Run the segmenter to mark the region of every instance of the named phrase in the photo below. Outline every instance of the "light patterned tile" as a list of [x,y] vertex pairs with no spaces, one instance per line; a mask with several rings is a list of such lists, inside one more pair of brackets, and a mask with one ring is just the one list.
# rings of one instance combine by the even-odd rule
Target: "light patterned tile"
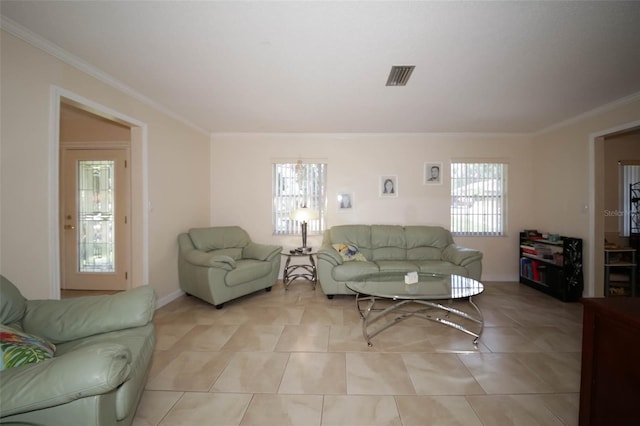
[[176,343],[176,346],[185,351],[218,351],[224,346],[239,327],[238,325],[196,325]]
[[543,351],[548,352],[580,352],[582,347],[582,327],[554,327],[533,327],[519,328],[518,331]]
[[419,395],[462,395],[483,394],[485,393],[481,386],[477,383],[474,377],[456,355],[452,354],[419,354],[410,353],[406,354],[401,354],[416,392]]
[[323,395],[288,395],[266,394],[255,394],[240,425],[241,426],[285,425],[294,426],[319,426],[321,421],[322,413]]
[[581,353],[545,352],[546,353],[528,354],[517,354],[517,359],[538,377],[550,385],[553,391],[558,393],[567,392],[580,392]]
[[487,346],[492,352],[541,352],[542,348],[536,345],[534,341],[526,337],[518,328],[510,327],[489,327],[484,330],[481,338],[483,344]]
[[209,393],[187,392],[183,396],[159,425],[164,426],[212,425],[213,424],[229,426],[239,425],[245,412],[251,400],[252,395],[248,394],[223,394]]
[[199,391],[207,392],[214,382],[232,358],[233,354],[222,352],[212,352],[186,351],[178,354],[167,366],[148,381],[146,389],[151,390]]
[[467,399],[484,425],[501,426],[514,426],[518,425],[537,426],[564,426],[562,422],[547,408],[541,396],[537,395],[488,395],[486,396],[466,396]]
[[291,353],[282,380],[278,393],[283,394],[346,394],[347,389],[346,385],[345,354],[341,353]]
[[329,395],[324,397],[324,403],[322,419],[322,426],[362,425],[373,426],[403,426],[393,396],[387,396]]
[[223,351],[235,352],[248,351],[273,351],[279,339],[284,328],[282,325],[263,325],[245,324],[239,327],[239,328],[221,349]]
[[144,391],[141,398],[132,426],[154,426],[159,424],[164,417],[173,407],[179,399],[183,396],[184,392],[164,391]]
[[192,322],[188,323],[180,323],[160,324],[156,325],[156,343],[155,350],[170,350],[174,344],[188,333],[196,324]]
[[396,399],[403,426],[482,426],[482,423],[475,413],[468,401],[462,396],[396,396]]
[[343,325],[343,309],[325,306],[310,306],[305,309],[300,324],[306,324]]
[[219,376],[212,387],[210,392],[230,392],[253,393],[276,393],[285,367],[289,357],[289,353],[255,352],[241,352],[234,355],[224,370]]
[[416,393],[403,360],[401,354],[383,353],[346,353],[347,367],[347,386],[348,394],[353,395],[411,395]]
[[553,392],[553,387],[542,379],[530,369],[525,366],[517,357],[520,354],[508,354],[480,353],[478,354],[460,354],[458,356],[477,381],[482,387],[486,393],[491,394],[532,393],[549,393]]
[[222,424],[229,426],[259,424],[327,425],[467,425],[490,424],[494,426],[529,424],[576,426],[578,422],[580,358],[582,329],[582,306],[578,303],[563,303],[518,283],[485,283],[485,293],[474,299],[481,308],[485,319],[485,330],[476,350],[470,336],[438,323],[412,318],[388,329],[373,338],[373,347],[368,347],[362,335],[361,322],[353,296],[338,295],[329,301],[318,286],[315,291],[304,283],[296,283],[287,292],[279,281],[270,293],[260,292],[234,300],[220,310],[194,297],[181,297],[156,311],[154,318],[158,338],[149,379],[133,425]]
[[540,396],[544,402],[545,406],[563,422],[565,426],[578,426],[579,422],[579,405],[580,393],[570,393],[568,394],[549,394]]
[[274,351],[283,352],[326,352],[328,347],[329,339],[330,326],[326,325],[286,325],[276,346]]

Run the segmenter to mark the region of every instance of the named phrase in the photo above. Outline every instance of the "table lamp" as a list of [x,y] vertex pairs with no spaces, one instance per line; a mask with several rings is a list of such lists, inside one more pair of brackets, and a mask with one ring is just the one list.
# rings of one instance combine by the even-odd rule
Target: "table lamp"
[[310,248],[307,248],[307,226],[309,220],[314,220],[319,218],[318,212],[315,210],[304,206],[299,208],[294,211],[291,217],[295,220],[301,222],[302,243],[302,247],[303,251],[310,251]]

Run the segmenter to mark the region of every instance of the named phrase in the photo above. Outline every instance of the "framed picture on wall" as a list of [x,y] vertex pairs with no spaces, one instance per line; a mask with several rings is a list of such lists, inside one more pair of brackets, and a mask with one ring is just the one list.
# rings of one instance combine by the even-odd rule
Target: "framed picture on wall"
[[353,211],[354,207],[354,193],[350,191],[339,191],[337,194],[337,206],[338,212],[343,213],[347,213]]
[[397,176],[393,175],[381,175],[379,181],[379,193],[380,197],[398,197],[398,181]]
[[442,163],[424,162],[424,185],[438,185],[442,184],[443,175]]

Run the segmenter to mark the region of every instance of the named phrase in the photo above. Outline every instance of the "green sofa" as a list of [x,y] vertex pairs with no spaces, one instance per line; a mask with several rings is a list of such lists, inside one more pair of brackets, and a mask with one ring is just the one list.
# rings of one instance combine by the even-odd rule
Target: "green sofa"
[[113,295],[91,296],[60,300],[26,300],[15,286],[5,277],[0,276],[0,319],[5,333],[3,337],[3,364],[6,365],[7,352],[11,339],[6,338],[6,330],[28,333],[56,345],[52,358],[3,369],[0,373],[0,424],[63,426],[75,425],[92,426],[131,425],[147,379],[155,343],[155,333],[152,319],[155,307],[155,293],[151,287],[144,286]]
[[180,286],[185,293],[195,296],[214,305],[219,309],[228,301],[262,289],[270,290],[277,280],[281,261],[281,246],[269,245],[252,242],[246,231],[237,226],[195,228],[178,236],[179,253],[178,258],[178,267]]
[[339,225],[325,231],[322,244],[318,252],[318,277],[324,293],[330,298],[336,294],[354,294],[344,283],[364,275],[390,271],[409,272],[415,271],[419,272],[445,274],[455,274],[480,280],[482,271],[482,253],[476,250],[455,245],[451,234],[447,229],[437,226],[360,225]]

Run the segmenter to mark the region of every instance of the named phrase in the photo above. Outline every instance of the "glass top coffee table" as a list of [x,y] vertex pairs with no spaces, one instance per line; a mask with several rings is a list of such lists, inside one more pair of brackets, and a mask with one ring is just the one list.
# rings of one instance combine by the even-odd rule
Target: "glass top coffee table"
[[[484,291],[483,283],[463,276],[419,273],[417,283],[405,285],[405,272],[390,272],[363,276],[353,281],[346,282],[346,286],[356,293],[356,306],[362,319],[363,336],[368,345],[372,346],[371,339],[389,327],[413,316],[437,322],[459,330],[474,337],[473,343],[476,348],[484,326],[483,314],[471,299]],[[471,314],[450,305],[453,300],[466,300],[473,309]],[[458,319],[464,319],[478,325],[472,331]],[[375,306],[377,301],[387,301],[383,307],[379,308]],[[379,322],[386,317],[386,322]]]

